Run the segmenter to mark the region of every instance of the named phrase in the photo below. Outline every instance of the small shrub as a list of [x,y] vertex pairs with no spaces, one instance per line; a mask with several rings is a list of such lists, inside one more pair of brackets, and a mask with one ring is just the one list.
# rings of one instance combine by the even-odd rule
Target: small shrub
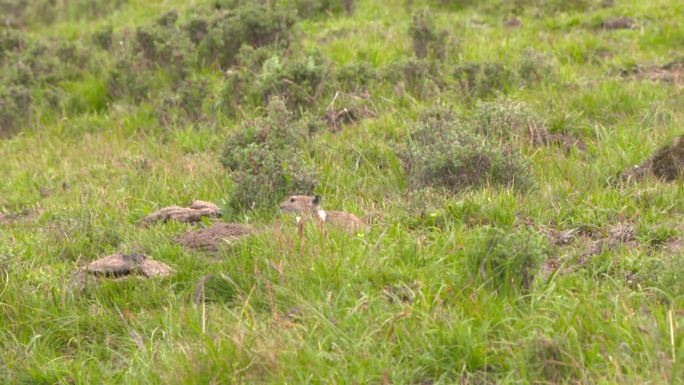
[[20,85],[14,86],[0,86],[0,137],[11,134],[18,130],[27,120],[30,116],[31,94],[29,89]]
[[484,98],[507,92],[514,88],[528,86],[538,83],[553,74],[551,64],[543,56],[531,51],[526,51],[520,60],[509,64],[498,62],[475,62],[465,63],[456,67],[453,71],[453,78],[458,84],[463,95],[474,98]]
[[260,47],[273,44],[288,45],[290,38],[290,29],[294,23],[294,19],[284,12],[264,5],[253,3],[249,3],[230,11],[216,11],[213,15],[206,17],[196,17],[184,27],[192,40],[197,42],[198,54],[205,65],[215,63],[222,68],[226,68],[234,64],[240,49],[244,45],[249,45],[253,47]]
[[113,28],[110,24],[101,28],[94,33],[92,39],[93,43],[98,47],[105,50],[109,50],[112,46],[113,34]]
[[135,53],[138,58],[142,57],[144,65],[151,69],[162,67],[169,71],[175,81],[180,81],[187,76],[194,63],[194,46],[191,41],[190,37],[183,33],[175,24],[178,17],[176,11],[170,11],[160,17],[154,24],[137,28],[135,34],[135,43],[133,47]]
[[501,63],[489,62],[474,62],[461,65],[456,68],[453,73],[454,79],[459,83],[462,93],[466,96],[478,98],[486,97],[494,95],[500,92],[505,92],[510,88],[514,81],[514,75],[512,71]]
[[439,68],[432,62],[426,60],[412,59],[408,59],[391,64],[383,74],[383,79],[388,83],[395,84],[395,91],[400,91],[400,93],[407,91],[416,96],[424,98],[432,96],[437,93],[441,89],[446,86],[441,79]]
[[348,15],[352,12],[354,4],[354,0],[284,0],[285,5],[289,5],[294,8],[297,14],[301,18],[310,18],[327,14],[337,14],[345,11]]
[[430,56],[435,59],[443,60],[447,53],[447,40],[449,35],[447,31],[438,29],[434,24],[434,16],[429,9],[424,9],[413,14],[412,22],[408,32],[412,39],[414,54],[419,59],[424,59]]
[[487,286],[504,294],[513,294],[528,291],[542,262],[548,254],[549,246],[545,237],[533,231],[520,229],[505,231],[498,228],[484,227],[473,243],[466,248],[466,258],[468,269],[477,282],[481,282]]
[[226,144],[222,159],[222,163],[232,178],[234,186],[231,205],[237,209],[255,208],[273,204],[290,192],[311,193],[316,185],[314,169],[307,163],[306,158],[308,146],[309,126],[306,121],[296,120],[281,99],[275,98],[269,103],[267,115],[248,124],[244,129],[230,136]]
[[491,138],[509,139],[522,134],[534,133],[543,128],[544,124],[535,113],[531,110],[523,103],[513,101],[513,100],[504,99],[491,102],[484,102],[480,101],[476,102],[473,115],[470,122],[473,129],[478,133]]
[[152,82],[150,78],[146,73],[145,68],[141,65],[141,61],[129,56],[122,56],[117,59],[112,67],[109,71],[107,81],[107,88],[109,96],[114,99],[129,97],[135,100],[139,101],[145,98],[152,88]]
[[[271,98],[277,97],[286,103],[291,110],[298,111],[315,104],[316,99],[323,91],[329,71],[327,66],[318,53],[293,57],[285,57],[275,54],[264,60],[264,54],[270,51],[262,50],[250,50],[251,54],[244,58],[246,66],[241,66],[227,73],[225,82],[221,92],[220,103],[222,110],[232,116],[243,105],[254,107],[266,105]],[[255,75],[253,67],[261,62],[261,69]]]
[[531,179],[525,164],[513,150],[502,144],[490,143],[453,117],[452,112],[441,110],[427,112],[416,124],[406,147],[399,154],[409,179],[410,187],[416,189],[429,187],[445,189],[453,193],[469,188],[477,188],[488,185],[511,187],[524,189],[531,184]]

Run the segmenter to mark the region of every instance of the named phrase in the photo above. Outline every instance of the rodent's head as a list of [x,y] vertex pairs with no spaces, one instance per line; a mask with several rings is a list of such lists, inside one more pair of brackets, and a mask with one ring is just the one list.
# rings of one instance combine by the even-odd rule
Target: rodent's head
[[313,211],[317,211],[320,207],[321,197],[318,195],[313,196],[303,195],[292,195],[283,201],[279,206],[280,209],[287,212],[299,213],[303,213]]

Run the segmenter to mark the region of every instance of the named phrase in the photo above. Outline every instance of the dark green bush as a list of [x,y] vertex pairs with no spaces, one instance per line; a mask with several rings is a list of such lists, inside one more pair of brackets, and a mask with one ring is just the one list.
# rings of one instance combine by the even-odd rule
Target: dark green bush
[[256,208],[274,204],[285,195],[294,192],[311,193],[316,185],[315,170],[307,163],[308,141],[310,126],[306,120],[296,120],[281,99],[275,98],[269,102],[266,116],[249,123],[240,131],[235,133],[229,137],[223,152],[222,163],[229,173],[234,183],[231,205],[236,209]]
[[262,49],[247,49],[247,53],[241,54],[241,61],[238,67],[228,72],[220,96],[220,105],[223,112],[229,115],[233,115],[242,107],[258,107],[266,105],[271,98],[276,97],[284,101],[288,108],[294,111],[306,109],[315,104],[317,97],[323,92],[329,72],[328,66],[324,63],[319,53],[307,55],[301,54],[294,57],[282,56],[270,50]]
[[88,67],[90,63],[89,49],[78,43],[35,39],[27,34],[18,31],[4,30],[0,34],[0,121],[2,134],[8,134],[27,124],[32,112],[37,110],[36,105],[57,109],[64,103],[69,103],[63,97],[65,84],[69,84],[83,77],[83,69]]
[[416,123],[407,145],[399,154],[408,177],[411,189],[430,188],[442,188],[454,193],[470,188],[477,188],[491,185],[526,189],[531,183],[531,178],[525,163],[516,152],[503,144],[488,141],[473,131],[453,116],[451,112],[443,110],[435,110],[427,113]]
[[44,0],[0,0],[0,23],[16,28],[34,24],[50,24],[59,20],[76,20],[103,16],[118,8],[125,3],[125,0],[74,0],[66,1]]
[[343,12],[350,14],[353,10],[354,4],[354,0],[283,0],[282,2],[285,7],[290,7],[294,8],[298,16],[302,18],[311,18],[319,15],[336,14]]
[[526,229],[503,230],[499,228],[484,227],[477,236],[466,248],[466,263],[471,275],[476,281],[504,294],[516,294],[529,290],[542,263],[550,251],[547,238],[540,234]]
[[221,68],[227,68],[235,63],[240,48],[244,45],[255,47],[260,47],[272,44],[286,46],[290,40],[290,30],[295,20],[284,11],[275,9],[256,3],[247,3],[233,10],[224,11],[218,10],[208,16],[196,15],[185,27],[189,38],[197,44],[198,54],[204,65],[216,64]]
[[4,85],[0,87],[0,137],[11,134],[18,130],[27,120],[30,116],[31,93],[28,88],[19,85],[11,86]]
[[152,82],[146,72],[141,59],[135,59],[134,56],[123,56],[118,58],[109,70],[107,82],[107,89],[109,94],[112,99],[120,99],[125,97],[129,97],[137,101],[143,100],[149,93],[152,88]]

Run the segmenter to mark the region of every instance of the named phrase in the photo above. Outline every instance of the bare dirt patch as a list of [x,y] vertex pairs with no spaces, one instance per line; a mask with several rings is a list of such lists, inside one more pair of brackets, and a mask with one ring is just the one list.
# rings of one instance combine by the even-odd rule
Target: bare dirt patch
[[608,31],[612,30],[627,29],[632,29],[636,27],[636,23],[634,19],[629,17],[619,17],[617,18],[613,18],[604,20],[599,26],[599,28]]
[[25,223],[30,221],[36,217],[40,213],[38,210],[24,209],[18,212],[14,212],[0,213],[0,226],[5,225],[10,225],[20,223]]
[[341,131],[344,125],[354,123],[357,119],[357,113],[352,109],[344,107],[346,108],[338,109],[339,110],[331,109],[327,110],[324,117],[327,124],[331,131],[336,132]]
[[79,270],[75,275],[73,282],[77,287],[83,287],[89,279],[94,280],[99,280],[105,278],[109,278],[113,280],[122,280],[134,276],[146,278],[168,276],[174,273],[173,269],[164,263],[150,259],[145,254],[128,254],[118,253],[101,258],[90,263]]
[[619,174],[619,180],[624,181],[639,180],[648,175],[667,181],[672,181],[682,179],[684,168],[684,134],[675,138],[672,144],[661,148],[655,152],[652,156],[641,164],[627,169]]
[[220,217],[220,208],[214,203],[197,200],[194,200],[192,205],[186,208],[178,206],[174,206],[166,207],[154,212],[146,217],[142,222],[147,225],[157,222],[177,221],[184,223],[195,223],[200,221],[202,217]]
[[566,133],[552,133],[542,127],[530,131],[530,136],[532,144],[536,146],[548,146],[555,145],[560,147],[567,153],[574,149],[582,151],[586,151],[586,145],[580,138],[572,136]]
[[177,237],[176,242],[181,245],[188,248],[205,251],[218,251],[223,246],[255,233],[255,229],[252,226],[244,224],[216,222],[211,227],[189,231]]
[[617,249],[620,245],[627,245],[631,247],[635,247],[640,246],[636,239],[634,227],[630,225],[622,223],[618,223],[606,229],[599,228],[591,226],[583,226],[561,230],[547,228],[540,230],[547,235],[551,243],[559,247],[565,247],[574,245],[581,251],[568,256],[566,262],[557,256],[549,259],[542,265],[542,274],[545,278],[555,272],[564,273],[569,273],[577,270],[589,262],[590,258],[603,252]]
[[505,21],[504,24],[506,27],[513,28],[517,28],[522,26],[522,21],[519,19],[514,17]]
[[420,289],[420,284],[414,281],[408,284],[403,283],[391,284],[385,285],[382,290],[382,294],[386,297],[389,302],[396,302],[412,304],[413,303],[417,293]]
[[640,79],[670,83],[675,84],[679,86],[681,84],[682,74],[684,71],[684,58],[679,58],[661,66],[651,65],[643,66],[639,65],[630,69],[622,71],[622,75],[634,77]]

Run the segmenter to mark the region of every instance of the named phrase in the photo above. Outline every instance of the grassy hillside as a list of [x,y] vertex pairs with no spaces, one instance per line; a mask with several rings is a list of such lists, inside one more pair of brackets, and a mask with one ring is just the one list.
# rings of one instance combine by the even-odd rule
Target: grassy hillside
[[[618,175],[683,133],[684,3],[672,0],[527,0],[505,1],[334,0],[92,1],[0,0],[0,382],[11,384],[224,384],[228,383],[327,384],[676,384],[684,382],[684,190],[680,175],[671,182],[654,176],[620,182]],[[189,204],[194,198],[216,202],[224,209],[221,221],[253,224],[261,232],[211,253],[187,249],[173,240],[179,233],[210,225],[211,219],[194,225],[171,222],[144,227],[139,223],[149,213],[164,206]],[[84,289],[74,288],[74,273],[90,261],[116,252],[145,254],[172,267],[177,273],[164,279],[105,280]],[[291,193],[319,193],[325,208],[352,212],[370,223],[368,231],[353,235],[308,223],[300,234],[292,218],[277,211],[278,203]],[[208,274],[204,301],[195,301],[197,285]]]

